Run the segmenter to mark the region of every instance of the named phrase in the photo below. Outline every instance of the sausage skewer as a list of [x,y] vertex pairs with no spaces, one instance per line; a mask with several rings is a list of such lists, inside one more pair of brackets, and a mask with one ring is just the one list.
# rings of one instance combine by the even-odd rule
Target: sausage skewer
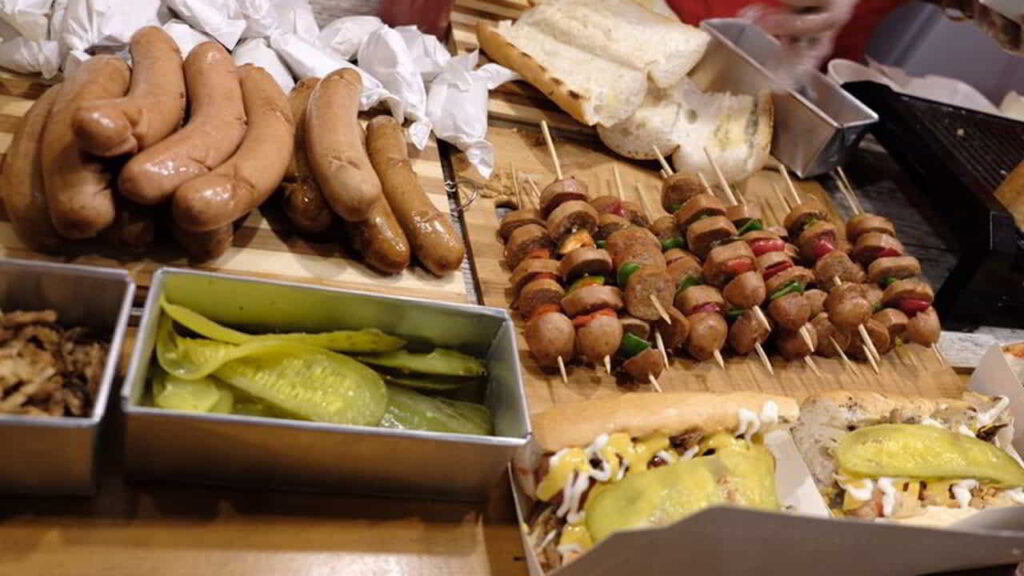
[[524,207],[522,203],[522,197],[518,179],[518,174],[514,164],[510,160],[510,172],[512,177],[513,189],[516,201],[517,208],[521,209]]
[[661,167],[663,174],[662,178],[667,178],[675,173],[674,172],[656,145],[652,144],[652,148],[654,151]]
[[[652,304],[657,311],[659,315],[666,323],[671,324],[672,320],[662,304],[657,299],[653,293],[648,296]],[[640,199],[643,209],[649,220],[653,220],[654,215],[644,196],[640,184],[636,182],[636,192]],[[621,199],[623,193],[621,182],[617,166],[613,166],[613,170],[618,193]],[[663,346],[661,348],[663,355],[666,355]],[[666,356],[666,367],[667,365],[667,354]]]
[[546,144],[554,166],[557,178],[559,181],[563,180],[563,175],[560,164],[546,120],[542,120],[540,125]]

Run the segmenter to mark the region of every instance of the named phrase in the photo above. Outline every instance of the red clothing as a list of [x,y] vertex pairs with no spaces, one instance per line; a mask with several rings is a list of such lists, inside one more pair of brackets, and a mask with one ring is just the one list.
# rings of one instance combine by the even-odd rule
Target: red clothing
[[[888,12],[907,0],[861,0],[857,5],[852,19],[839,34],[833,56],[855,60],[862,60],[867,45],[875,29]],[[736,16],[746,6],[758,3],[776,5],[772,0],[765,0],[761,2],[749,0],[667,0],[668,4],[684,22],[695,25],[704,19],[730,17]]]

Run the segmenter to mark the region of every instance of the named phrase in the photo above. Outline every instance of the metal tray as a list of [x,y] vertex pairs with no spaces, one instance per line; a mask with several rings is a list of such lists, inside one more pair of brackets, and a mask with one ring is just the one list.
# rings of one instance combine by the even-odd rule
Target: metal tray
[[827,173],[844,161],[846,153],[856,145],[871,125],[878,121],[877,115],[823,74],[815,72],[808,77],[808,96],[781,85],[771,72],[779,67],[782,48],[778,41],[754,25],[739,19],[711,19],[703,21],[700,27],[713,36],[708,51],[690,76],[698,86],[704,90],[751,94],[767,89],[773,92],[774,130],[771,154],[803,179]]
[[0,494],[66,494],[83,495],[95,492],[95,457],[99,427],[105,413],[109,395],[118,365],[124,335],[130,315],[135,286],[129,274],[122,271],[56,263],[32,262],[6,259],[0,261],[0,307],[5,310],[29,310],[54,309],[59,315],[59,322],[65,326],[88,326],[110,341],[110,349],[90,417],[51,418],[0,414],[0,480]]
[[[122,404],[126,419],[126,469],[135,477],[208,484],[243,485],[271,488],[409,495],[466,500],[483,499],[517,449],[524,445],[531,429],[518,365],[514,326],[506,310],[395,297],[165,268],[154,275],[122,394]],[[455,348],[487,358],[489,377],[485,403],[493,414],[496,435],[492,437],[396,430],[244,416],[176,412],[141,405],[161,312],[158,301],[165,293],[168,299],[225,324],[255,331],[319,331],[373,327],[411,340]]]

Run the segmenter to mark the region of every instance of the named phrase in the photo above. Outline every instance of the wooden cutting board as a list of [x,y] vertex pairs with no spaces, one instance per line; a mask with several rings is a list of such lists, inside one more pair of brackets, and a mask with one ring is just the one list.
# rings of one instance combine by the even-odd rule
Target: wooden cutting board
[[[0,257],[65,262],[127,269],[132,273],[143,296],[153,273],[162,266],[193,267],[209,271],[416,297],[439,301],[466,302],[470,299],[463,274],[459,272],[438,279],[416,265],[395,277],[382,276],[362,264],[354,254],[346,252],[337,241],[312,242],[295,235],[280,211],[276,195],[260,209],[251,213],[236,232],[232,248],[216,260],[193,265],[169,238],[160,240],[142,259],[132,258],[101,245],[75,247],[76,252],[66,257],[58,257],[37,253],[26,247],[15,235],[5,214],[0,214]],[[6,152],[20,119],[48,85],[38,80],[0,71],[0,153]],[[438,148],[432,137],[425,151],[410,150],[413,167],[430,199],[443,213],[450,213]]]
[[[930,350],[916,345],[908,345],[886,355],[880,364],[880,374],[875,374],[867,363],[858,362],[848,370],[840,360],[813,357],[822,375],[817,377],[803,362],[788,362],[776,355],[771,358],[776,373],[772,377],[754,356],[746,358],[727,355],[725,371],[712,362],[698,363],[683,357],[672,358],[670,366],[658,380],[665,391],[681,390],[718,391],[747,390],[782,394],[800,398],[818,391],[837,389],[861,389],[902,395],[955,396],[963,392],[963,383],[951,368],[941,366]],[[472,256],[477,272],[484,304],[508,309],[512,300],[507,291],[510,272],[502,259],[503,245],[497,232],[496,198],[486,197],[512,189],[511,169],[514,165],[521,181],[533,177],[541,188],[554,178],[554,170],[541,135],[536,126],[493,122],[487,136],[496,149],[496,173],[486,185],[476,178],[461,154],[452,159],[464,194],[477,185],[482,193],[465,214]],[[597,141],[556,131],[554,135],[563,173],[586,181],[592,196],[615,193],[612,166],[619,166],[626,198],[640,202],[654,218],[664,214],[660,206],[660,180],[655,162],[630,162],[614,155]],[[601,370],[577,362],[570,366],[568,384],[563,384],[557,374],[543,373],[530,356],[522,334],[523,320],[513,313],[519,328],[519,346],[524,379],[531,412],[542,411],[553,404],[619,394],[631,390],[650,390],[650,385],[618,381]],[[784,191],[784,181],[776,172],[762,171],[739,188],[744,200],[761,207],[767,224],[779,224],[787,213],[772,186]],[[834,208],[822,189],[814,182],[800,182],[800,196],[815,196],[827,206],[838,224]],[[644,197],[638,194],[637,183]]]

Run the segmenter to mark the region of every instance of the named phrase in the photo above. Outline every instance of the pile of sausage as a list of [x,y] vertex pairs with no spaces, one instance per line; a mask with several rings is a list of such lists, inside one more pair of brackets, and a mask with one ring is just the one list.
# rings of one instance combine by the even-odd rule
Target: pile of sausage
[[[532,355],[545,370],[578,357],[599,366],[613,358],[630,378],[642,382],[660,375],[665,362],[649,338],[659,336],[669,354],[683,350],[699,361],[709,360],[728,344],[736,354],[746,355],[770,341],[786,359],[800,359],[815,353],[833,357],[841,350],[863,358],[857,327],[863,323],[880,354],[904,340],[929,346],[939,339],[938,318],[931,306],[932,290],[917,277],[921,268],[915,258],[905,255],[887,219],[867,214],[851,220],[846,233],[854,244],[848,254],[840,244],[823,208],[813,203],[801,204],[787,216],[784,227],[766,227],[755,207],[745,204],[726,206],[690,174],[679,173],[664,181],[661,204],[670,214],[650,223],[637,205],[608,196],[589,199],[585,184],[572,178],[554,182],[543,191],[539,210],[523,209],[507,213],[498,231],[505,243],[505,259],[512,272],[513,305],[527,322],[525,336]],[[672,321],[663,319],[655,300]]]
[[[236,68],[229,53],[217,42],[199,43],[183,61],[175,41],[159,27],[144,27],[131,40],[132,69],[122,59],[107,55],[93,57],[40,97],[28,111],[5,158],[0,188],[7,213],[19,238],[32,249],[57,253],[74,241],[100,237],[119,248],[141,253],[153,241],[158,225],[167,220],[174,236],[194,260],[209,260],[222,254],[232,243],[236,224],[270,197],[286,175],[285,210],[300,231],[322,232],[331,224],[333,212],[352,223],[368,262],[381,271],[396,272],[407,267],[412,252],[435,275],[457,269],[463,258],[462,244],[446,216],[431,205],[409,165],[402,130],[392,119],[372,120],[366,145],[357,117],[361,79],[355,71],[340,69],[318,84],[302,83],[289,100],[266,70],[249,64]],[[297,135],[303,143],[301,157],[292,158]]]

